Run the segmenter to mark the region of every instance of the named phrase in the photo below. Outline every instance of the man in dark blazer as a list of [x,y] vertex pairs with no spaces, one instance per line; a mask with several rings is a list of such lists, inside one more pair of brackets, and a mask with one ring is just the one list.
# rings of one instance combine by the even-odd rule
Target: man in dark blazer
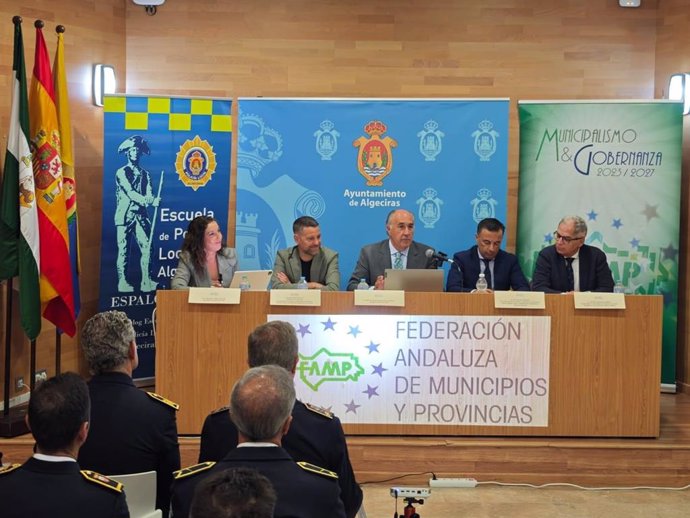
[[176,472],[172,492],[172,511],[175,518],[187,518],[196,485],[208,475],[233,467],[247,467],[254,468],[270,480],[277,495],[274,517],[328,518],[345,518],[345,512],[339,493],[336,473],[306,462],[296,462],[281,445],[281,439],[287,433],[292,421],[291,412],[295,402],[295,390],[292,378],[284,368],[276,365],[265,365],[249,369],[233,387],[230,402],[230,414],[238,430],[238,447],[231,450],[221,461],[202,463]]
[[478,223],[476,236],[476,245],[467,250],[454,254],[447,280],[446,291],[451,292],[472,292],[475,288],[480,273],[484,273],[488,284],[488,291],[497,291],[518,290],[529,291],[529,284],[520,267],[516,256],[500,249],[505,230],[505,226],[498,220],[494,218],[485,218]]
[[532,290],[550,293],[557,293],[577,291],[590,291],[613,292],[614,283],[611,271],[608,265],[606,255],[598,248],[584,244],[587,233],[587,226],[585,220],[578,216],[568,216],[561,220],[554,235],[555,243],[541,250],[537,258],[532,284]]
[[347,291],[355,290],[359,282],[363,279],[376,289],[384,289],[384,271],[391,268],[402,269],[431,269],[436,267],[436,260],[425,255],[430,246],[413,241],[414,235],[414,216],[410,211],[399,209],[389,212],[386,222],[386,231],[389,239],[368,245],[362,248],[355,268],[348,282]]
[[[296,400],[292,412],[292,421],[289,430],[282,440],[282,445],[295,461],[304,461],[321,466],[337,473],[341,496],[348,518],[354,517],[361,506],[363,497],[362,491],[357,483],[350,461],[344,433],[339,418],[328,411]],[[248,362],[250,367],[273,364],[281,367],[294,376],[298,360],[298,340],[294,327],[285,321],[272,321],[258,326],[248,337]],[[230,417],[228,406],[212,412],[205,420],[201,435],[199,462],[220,460],[238,444],[238,432]]]
[[88,389],[85,382],[75,373],[64,373],[49,379],[38,385],[31,394],[27,417],[27,423],[36,442],[36,453],[23,465],[15,464],[0,469],[0,515],[4,518],[94,518],[126,518],[130,517],[122,484],[99,474],[89,471],[81,471],[76,459],[80,448],[88,435],[90,406]]
[[126,314],[117,310],[95,314],[84,326],[81,345],[93,376],[88,384],[92,403],[90,430],[89,436],[79,454],[79,461],[82,467],[110,475],[134,473],[155,470],[157,474],[156,506],[167,516],[173,472],[180,468],[180,457],[176,421],[177,405],[156,394],[140,390],[133,383],[132,372],[138,364],[138,359],[133,326]]
[[293,227],[295,246],[278,251],[275,260],[271,282],[271,289],[296,288],[301,276],[305,277],[309,289],[320,289],[324,291],[338,291],[340,287],[340,275],[338,261],[338,253],[330,249],[321,246],[321,233],[319,224],[313,217],[303,216],[294,221]]

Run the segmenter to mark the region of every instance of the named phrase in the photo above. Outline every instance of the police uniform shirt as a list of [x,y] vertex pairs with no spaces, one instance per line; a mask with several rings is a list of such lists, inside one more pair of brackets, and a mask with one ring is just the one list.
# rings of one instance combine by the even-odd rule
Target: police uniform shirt
[[176,518],[187,518],[195,488],[199,482],[211,474],[234,467],[248,467],[256,469],[270,480],[277,496],[274,518],[345,518],[345,512],[339,496],[339,487],[334,473],[312,466],[299,466],[283,448],[275,446],[253,445],[253,447],[240,447],[232,449],[220,462],[215,463],[211,462],[183,469],[176,474],[172,489],[172,515]]
[[[282,440],[282,447],[297,461],[304,461],[336,472],[347,517],[353,518],[361,507],[363,497],[362,491],[357,482],[350,461],[343,429],[339,419],[330,412],[296,401],[292,414],[293,418],[288,433]],[[203,426],[201,437],[199,462],[220,460],[233,448],[237,446],[238,438],[236,429],[229,416],[227,408],[217,410],[207,417]]]
[[4,518],[125,518],[130,517],[122,485],[97,474],[81,473],[79,463],[72,461],[50,461],[31,458],[21,466],[9,466],[0,471],[0,515]]
[[135,386],[130,376],[124,373],[111,372],[94,376],[88,384],[91,400],[91,417],[89,434],[79,453],[78,459],[81,467],[109,475],[135,473],[155,470],[157,474],[156,508],[163,510],[163,515],[167,516],[170,497],[169,489],[172,482],[172,473],[180,468],[180,457],[176,421],[176,411],[173,403],[157,400]]

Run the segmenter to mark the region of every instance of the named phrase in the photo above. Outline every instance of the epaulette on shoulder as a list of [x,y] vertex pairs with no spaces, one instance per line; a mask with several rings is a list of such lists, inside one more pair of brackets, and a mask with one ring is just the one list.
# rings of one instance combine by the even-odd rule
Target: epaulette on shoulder
[[179,480],[205,471],[213,467],[217,462],[207,461],[181,469],[177,471],[173,472],[174,480]]
[[179,411],[179,404],[176,403],[160,395],[153,392],[146,392],[149,396],[155,400],[160,402],[172,408],[177,411],[178,409]]
[[119,493],[123,493],[123,484],[115,480],[109,478],[96,472],[88,470],[81,470],[82,476],[89,482],[102,486]]
[[337,473],[327,469],[311,464],[307,462],[300,461],[296,464],[306,471],[318,474],[325,477],[334,479],[338,479]]
[[326,409],[325,408],[314,405],[313,404],[305,403],[306,408],[312,412],[313,412],[318,414],[333,420],[333,413]]
[[211,414],[212,415],[220,414],[223,413],[227,413],[229,410],[229,406],[226,406],[219,408],[212,411]]
[[11,464],[4,467],[0,467],[0,475],[4,475],[14,471],[20,467],[21,467],[21,464],[17,463],[18,464]]

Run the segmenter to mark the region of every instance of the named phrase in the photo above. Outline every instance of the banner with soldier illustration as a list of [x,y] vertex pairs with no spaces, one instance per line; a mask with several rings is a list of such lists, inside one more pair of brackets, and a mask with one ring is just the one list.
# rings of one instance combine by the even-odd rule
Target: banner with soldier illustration
[[495,217],[505,222],[507,195],[508,99],[467,100],[459,99],[270,99],[240,98],[237,156],[237,209],[236,242],[239,259],[243,269],[271,269],[278,249],[294,245],[292,223],[299,216],[311,216],[319,220],[324,246],[338,250],[342,290],[353,271],[361,246],[386,238],[385,219],[392,209],[407,209],[415,215],[415,240],[451,255],[472,245],[478,221],[486,217]]
[[606,254],[614,279],[629,295],[662,295],[664,304],[663,323],[662,383],[675,392],[675,365],[677,329],[680,213],[680,190],[682,147],[682,103],[663,101],[520,101],[519,106],[520,128],[520,168],[517,251],[523,271],[531,279],[537,255],[541,249],[553,243],[553,233],[563,216],[578,215],[586,221],[588,230],[585,243],[601,248]]
[[154,375],[155,341],[153,326],[156,290],[168,288],[177,263],[177,257],[189,221],[199,215],[208,215],[217,219],[222,230],[227,228],[232,126],[230,100],[119,95],[106,97],[104,109],[104,145],[101,265],[99,310],[120,310],[126,312],[134,324],[139,352],[139,367],[135,372],[135,378],[148,378]]

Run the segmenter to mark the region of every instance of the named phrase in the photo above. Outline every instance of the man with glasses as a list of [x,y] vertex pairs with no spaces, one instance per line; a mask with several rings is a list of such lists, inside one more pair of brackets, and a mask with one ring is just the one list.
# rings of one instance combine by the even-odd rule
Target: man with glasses
[[614,285],[612,274],[603,251],[598,248],[584,244],[587,233],[587,226],[584,220],[578,216],[570,216],[562,218],[554,234],[555,244],[542,249],[538,256],[533,276],[532,290],[550,293],[560,293],[578,291],[589,291],[612,292]]
[[520,267],[516,256],[500,249],[505,229],[504,225],[498,220],[494,218],[485,218],[478,223],[476,236],[476,245],[467,250],[455,253],[453,257],[453,264],[450,268],[445,291],[452,292],[470,292],[474,290],[480,273],[484,273],[489,291],[499,291],[516,290],[529,291],[529,284]]

